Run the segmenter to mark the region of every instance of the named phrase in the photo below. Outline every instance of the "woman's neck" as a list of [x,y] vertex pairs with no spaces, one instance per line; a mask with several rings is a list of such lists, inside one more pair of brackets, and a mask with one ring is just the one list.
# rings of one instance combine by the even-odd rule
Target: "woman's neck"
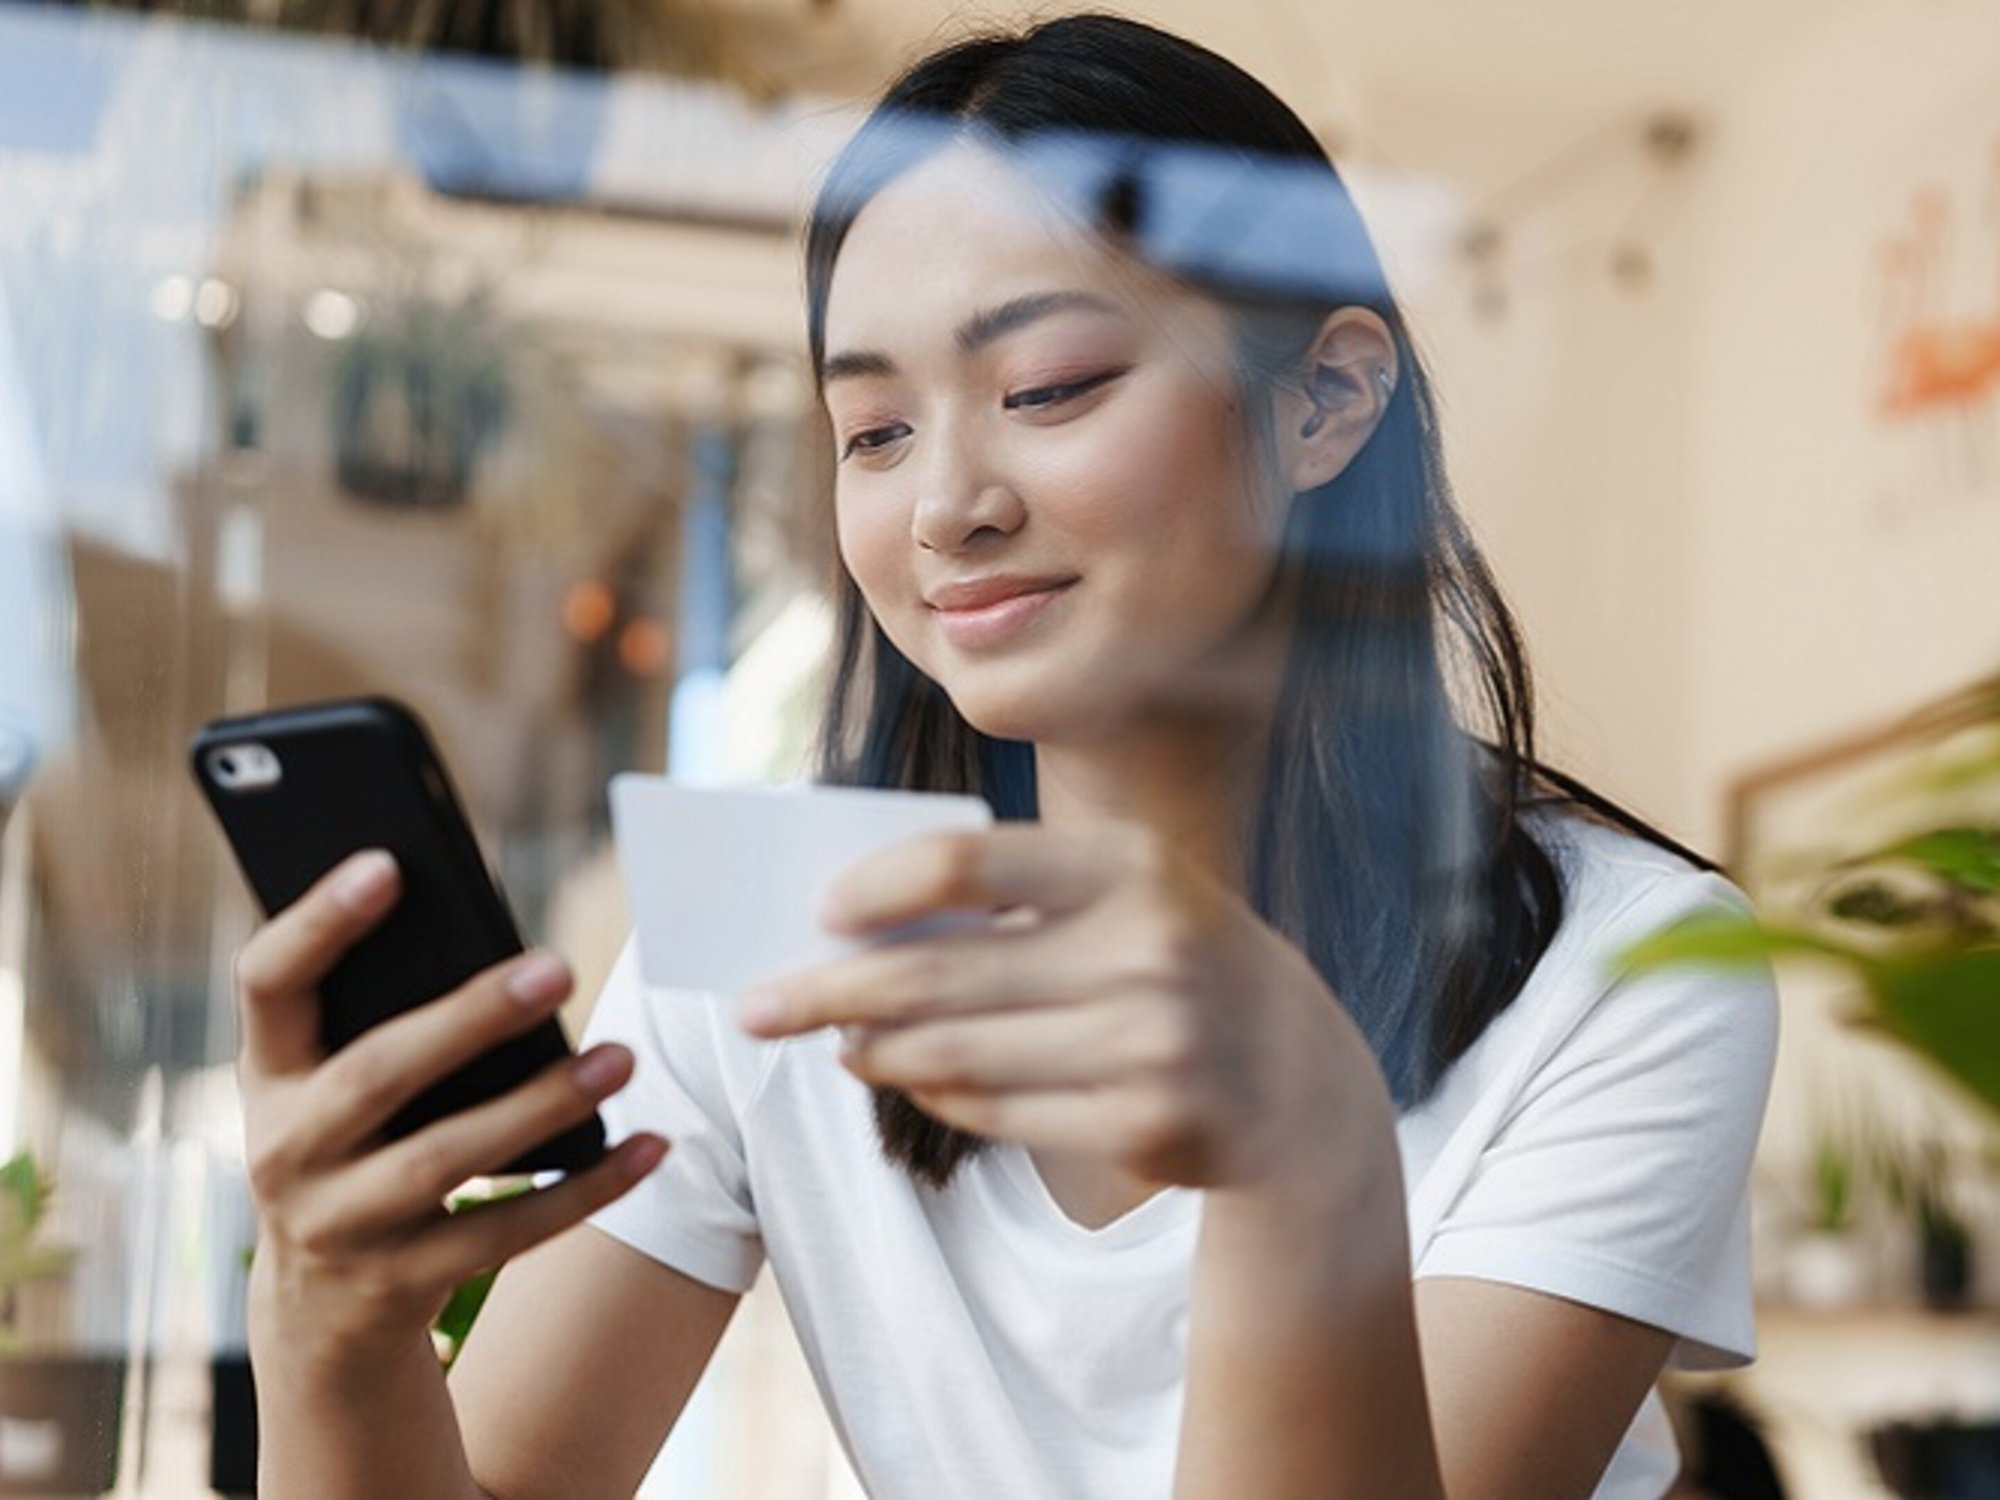
[[1111,819],[1144,825],[1233,890],[1243,892],[1247,881],[1246,861],[1256,797],[1260,789],[1268,726],[1229,721],[1150,726],[1113,741],[1080,746],[1037,744],[1035,756],[1040,821],[1053,828],[1076,828]]
[[1237,640],[1185,674],[1171,703],[1158,703],[1122,731],[1080,743],[1036,742],[1035,755],[1039,820],[1052,827],[1071,828],[1109,819],[1138,823],[1151,829],[1230,889],[1246,894],[1251,836],[1289,651],[1294,599],[1282,580]]

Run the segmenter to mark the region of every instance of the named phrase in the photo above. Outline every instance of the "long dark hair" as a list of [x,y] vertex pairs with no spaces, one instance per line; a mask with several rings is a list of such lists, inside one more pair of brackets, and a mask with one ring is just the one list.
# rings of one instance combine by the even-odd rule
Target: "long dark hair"
[[[1261,452],[1269,452],[1272,384],[1303,357],[1324,317],[1341,304],[1372,307],[1393,333],[1401,377],[1376,431],[1339,476],[1292,502],[1274,588],[1289,584],[1297,607],[1246,864],[1252,907],[1308,956],[1370,1042],[1399,1108],[1419,1102],[1520,990],[1563,918],[1559,868],[1522,819],[1531,804],[1567,803],[1648,837],[1703,867],[1713,867],[1612,803],[1536,761],[1530,673],[1516,623],[1450,497],[1430,384],[1344,182],[1307,126],[1265,86],[1226,60],[1174,35],[1119,16],[1085,14],[958,42],[918,61],[892,84],[826,175],[804,234],[809,337],[814,376],[823,374],[828,286],[847,230],[876,191],[936,149],[970,139],[1068,168],[1093,226],[1220,301],[1232,314],[1243,403]],[[818,744],[817,778],[828,783],[982,794],[1001,819],[1034,819],[1038,807],[1032,744],[985,736],[887,639],[846,570],[836,565],[836,664]],[[1190,232],[1170,174],[1193,154],[1201,180],[1249,187],[1276,166],[1288,225],[1314,225],[1313,273],[1255,253],[1255,230],[1242,231],[1245,203],[1205,210],[1223,234]],[[884,1153],[922,1181],[940,1187],[984,1140],[931,1117],[899,1090],[876,1087],[873,1107]],[[1447,683],[1454,674],[1468,683],[1485,737],[1458,722]]]

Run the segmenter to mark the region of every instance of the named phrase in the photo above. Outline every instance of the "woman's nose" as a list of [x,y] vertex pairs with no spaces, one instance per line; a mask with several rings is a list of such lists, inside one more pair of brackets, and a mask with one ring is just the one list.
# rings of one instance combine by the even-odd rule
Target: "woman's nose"
[[1016,488],[983,459],[976,443],[966,438],[940,432],[933,426],[926,463],[921,466],[911,523],[913,539],[926,550],[945,551],[957,550],[982,529],[1010,532],[1019,526],[1024,511]]

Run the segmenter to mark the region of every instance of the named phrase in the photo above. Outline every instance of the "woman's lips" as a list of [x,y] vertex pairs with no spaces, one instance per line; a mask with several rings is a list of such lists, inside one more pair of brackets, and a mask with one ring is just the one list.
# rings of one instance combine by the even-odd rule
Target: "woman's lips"
[[991,646],[1011,638],[1044,613],[1058,597],[1066,593],[1075,580],[1061,585],[1018,595],[978,608],[936,610],[941,628],[953,644],[968,649]]

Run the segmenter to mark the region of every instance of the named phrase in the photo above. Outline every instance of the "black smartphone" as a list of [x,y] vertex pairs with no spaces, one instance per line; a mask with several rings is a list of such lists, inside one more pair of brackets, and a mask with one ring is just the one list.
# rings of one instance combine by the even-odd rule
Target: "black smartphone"
[[[388,849],[402,868],[402,895],[385,919],[350,949],[319,986],[323,1043],[329,1055],[382,1021],[450,992],[480,971],[524,949],[505,898],[491,874],[433,743],[414,711],[391,698],[373,696],[306,704],[209,722],[190,741],[191,768],[265,914],[288,907],[332,867],[366,846]],[[501,1043],[409,1102],[383,1127],[386,1138],[397,1139],[440,1118],[507,1092],[572,1051],[554,1017]],[[495,1175],[585,1168],[605,1155],[606,1132],[596,1113],[491,1172]]]

